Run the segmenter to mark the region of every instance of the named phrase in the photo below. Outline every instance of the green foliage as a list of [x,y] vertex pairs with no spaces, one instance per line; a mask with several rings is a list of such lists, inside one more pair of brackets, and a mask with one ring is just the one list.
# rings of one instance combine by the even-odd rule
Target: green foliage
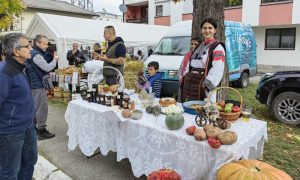
[[7,28],[12,22],[14,17],[18,17],[24,10],[26,8],[24,2],[20,0],[0,0],[0,5],[1,3],[0,10],[0,28]]

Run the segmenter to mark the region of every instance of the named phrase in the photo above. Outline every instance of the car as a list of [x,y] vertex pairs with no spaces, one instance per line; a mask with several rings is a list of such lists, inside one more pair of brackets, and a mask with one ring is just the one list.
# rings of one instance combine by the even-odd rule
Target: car
[[256,99],[261,103],[267,105],[270,109],[273,116],[278,120],[284,123],[292,125],[300,125],[300,70],[295,70],[293,71],[283,71],[271,73],[267,73],[261,77],[258,87],[256,91]]

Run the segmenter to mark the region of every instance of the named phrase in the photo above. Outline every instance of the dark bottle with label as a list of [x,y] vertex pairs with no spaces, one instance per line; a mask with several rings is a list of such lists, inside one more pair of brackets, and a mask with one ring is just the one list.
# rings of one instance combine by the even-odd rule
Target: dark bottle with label
[[122,107],[123,95],[123,90],[122,89],[118,89],[117,100],[117,105],[120,105],[118,106]]

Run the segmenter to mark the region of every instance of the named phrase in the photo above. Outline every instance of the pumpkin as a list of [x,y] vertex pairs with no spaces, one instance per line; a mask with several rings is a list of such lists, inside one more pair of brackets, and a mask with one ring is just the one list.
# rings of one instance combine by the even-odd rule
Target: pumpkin
[[217,174],[217,180],[231,180],[235,179],[242,180],[271,180],[269,179],[278,180],[292,180],[292,177],[290,176],[286,173],[268,164],[261,161],[255,160],[241,160],[235,162],[226,164],[221,167],[218,171]]
[[206,140],[207,136],[206,138],[206,134],[203,129],[196,129],[194,133],[194,135],[195,139],[199,141]]
[[220,141],[218,139],[212,138],[208,138],[208,144],[212,147],[216,149],[220,147],[221,145]]
[[168,129],[172,130],[176,130],[181,128],[183,126],[184,122],[184,116],[183,118],[182,114],[167,114],[165,119],[165,123]]
[[217,127],[212,127],[214,128],[210,128],[206,131],[207,137],[213,138],[217,138],[218,136],[222,131],[221,129]]
[[236,142],[237,140],[237,134],[235,132],[227,130],[228,131],[223,132],[218,135],[218,139],[220,140],[221,144],[226,145],[230,145]]
[[122,116],[125,118],[130,118],[131,116],[131,111],[128,109],[126,109],[122,111]]
[[203,129],[206,133],[208,129],[213,128],[214,128],[213,124],[208,124],[204,126]]
[[147,176],[147,180],[181,180],[181,176],[175,171],[171,169],[160,169],[162,170],[155,171],[151,173]]
[[188,135],[194,135],[194,133],[196,129],[196,127],[195,126],[191,126],[187,128],[186,131]]

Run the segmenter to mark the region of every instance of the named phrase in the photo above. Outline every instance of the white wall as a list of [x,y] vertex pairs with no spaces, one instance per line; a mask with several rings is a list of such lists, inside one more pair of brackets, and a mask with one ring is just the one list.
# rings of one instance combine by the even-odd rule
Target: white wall
[[185,0],[183,4],[184,4],[183,7],[183,14],[186,14],[193,13],[193,0]]
[[255,32],[257,43],[257,64],[267,65],[286,66],[298,66],[300,69],[300,61],[299,56],[300,58],[300,25],[296,25],[298,26],[284,26],[284,28],[295,27],[296,27],[296,39],[295,50],[264,50],[265,48],[265,37],[266,29],[273,28],[278,28],[281,26],[263,27],[255,27],[253,28]]
[[149,0],[148,3],[148,24],[152,24],[152,25],[154,24],[155,12],[156,8],[155,10],[155,4],[154,0]]
[[250,25],[255,26],[259,25],[259,12],[261,0],[243,0],[242,18],[242,22],[246,24],[252,24]]
[[293,3],[293,13],[292,24],[300,24],[300,0],[294,0]]
[[183,21],[182,20],[182,15],[184,2],[180,1],[182,2],[175,3],[171,1],[170,4],[170,24],[172,25],[176,23],[177,22]]

